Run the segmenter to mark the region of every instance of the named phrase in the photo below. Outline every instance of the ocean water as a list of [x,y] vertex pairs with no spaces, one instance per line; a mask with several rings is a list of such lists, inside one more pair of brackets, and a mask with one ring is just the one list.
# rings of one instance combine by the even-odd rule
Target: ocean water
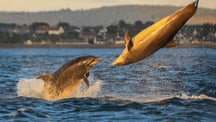
[[[183,48],[161,49],[151,56],[137,63],[122,67],[115,67],[111,66],[112,61],[121,53],[122,49],[98,49],[78,48],[74,49],[66,48],[17,48],[15,49],[0,49],[0,121],[41,121],[45,122],[58,121],[129,121],[140,121],[144,122],[155,121],[173,122],[171,121],[208,122],[212,122],[216,121],[216,50],[205,48]],[[86,89],[84,82],[70,98],[53,101],[44,100],[40,97],[43,90],[43,81],[35,79],[36,76],[46,73],[51,73],[55,71],[65,63],[73,58],[86,55],[100,56],[103,60],[91,69],[89,78],[90,84],[90,88]]]

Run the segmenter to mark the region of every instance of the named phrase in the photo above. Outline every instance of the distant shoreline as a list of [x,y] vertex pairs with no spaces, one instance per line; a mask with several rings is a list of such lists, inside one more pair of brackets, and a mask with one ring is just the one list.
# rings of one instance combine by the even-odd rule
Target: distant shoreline
[[0,48],[124,48],[124,45],[120,44],[88,44],[72,45],[64,45],[48,44],[41,45],[39,44],[30,45],[18,44],[0,44]]
[[176,48],[209,48],[216,49],[216,43],[212,42],[200,42],[198,43],[193,43],[185,44],[181,44]]
[[[33,45],[16,44],[0,44],[0,48],[124,48],[124,45],[122,44],[91,44],[75,45],[59,45],[51,44],[39,45],[41,44]],[[211,48],[216,49],[216,43],[202,42],[203,43],[199,43],[191,44],[193,43],[185,44],[181,44],[175,48]]]

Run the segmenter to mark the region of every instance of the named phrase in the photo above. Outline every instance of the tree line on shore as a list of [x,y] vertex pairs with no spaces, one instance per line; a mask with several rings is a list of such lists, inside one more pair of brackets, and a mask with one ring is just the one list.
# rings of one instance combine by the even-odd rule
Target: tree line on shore
[[[122,41],[125,33],[127,30],[131,36],[133,36],[144,29],[155,23],[151,21],[144,23],[141,21],[137,21],[133,24],[127,23],[123,20],[121,20],[117,23],[105,27],[103,26],[87,26],[79,27],[71,25],[65,22],[60,22],[56,25],[52,26],[47,23],[43,22],[35,22],[29,25],[26,24],[22,25],[4,23],[0,23],[0,43],[5,44],[24,44],[29,41],[33,44],[37,44],[43,42],[43,44],[54,44],[60,42],[64,43],[65,42],[70,43],[97,44],[95,43],[104,44],[110,44],[110,43],[114,44]],[[174,39],[175,40],[181,43],[203,42],[204,41],[216,42],[216,24],[205,23],[201,25],[184,25],[181,29],[177,34]]]

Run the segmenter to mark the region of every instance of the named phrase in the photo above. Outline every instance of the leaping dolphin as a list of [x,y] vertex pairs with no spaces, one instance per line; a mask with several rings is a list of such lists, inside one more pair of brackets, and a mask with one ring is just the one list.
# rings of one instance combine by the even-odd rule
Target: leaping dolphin
[[197,9],[199,0],[194,0],[196,1],[183,8],[177,11],[171,15],[166,17],[149,27],[140,32],[132,38],[129,35],[127,31],[124,38],[125,44],[125,48],[122,53],[112,64],[113,65],[121,66],[131,64],[143,59],[151,55],[161,48],[166,47],[172,47],[177,45],[172,41],[174,37],[179,30],[195,13]]
[[90,69],[95,65],[101,60],[101,58],[93,56],[84,56],[82,57],[78,57],[72,60],[65,64],[59,69],[53,73],[52,74],[48,74],[42,75],[37,77],[37,79],[41,79],[44,81],[45,85],[45,89],[42,97],[45,99],[50,100],[56,100],[64,98],[69,98],[72,93],[74,89],[81,85],[83,79],[89,88],[89,82],[87,78],[89,74]]

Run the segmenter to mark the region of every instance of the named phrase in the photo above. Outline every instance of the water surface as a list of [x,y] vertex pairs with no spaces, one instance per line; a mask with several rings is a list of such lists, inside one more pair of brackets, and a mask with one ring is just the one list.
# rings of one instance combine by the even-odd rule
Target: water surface
[[[146,59],[134,64],[122,67],[115,67],[111,66],[112,61],[121,53],[122,49],[86,49],[54,48],[50,49],[40,48],[28,48],[18,49],[0,49],[0,108],[0,120],[3,121],[88,121],[192,121],[216,121],[216,50],[205,48],[200,49],[198,48],[184,48],[162,49]],[[42,86],[40,82],[34,81],[36,76],[46,73],[51,73],[55,71],[65,63],[70,60],[78,56],[83,56],[86,55],[92,55],[101,57],[102,61],[97,64],[90,72],[89,80],[91,85],[88,91],[83,83],[83,89],[78,93],[69,98],[56,101],[48,101],[41,99],[39,93]]]

